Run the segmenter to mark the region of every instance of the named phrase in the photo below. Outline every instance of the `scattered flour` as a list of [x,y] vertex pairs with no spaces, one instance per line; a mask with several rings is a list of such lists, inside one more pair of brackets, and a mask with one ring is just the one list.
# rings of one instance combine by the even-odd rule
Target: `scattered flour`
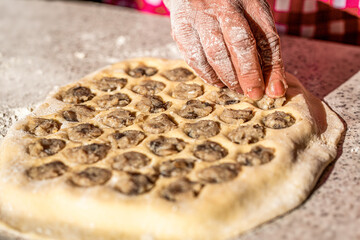
[[116,46],[118,47],[123,46],[126,42],[126,37],[124,36],[119,36],[116,40]]
[[9,128],[17,121],[23,118],[31,113],[31,108],[8,108],[4,107],[6,108],[0,110],[0,142],[4,136],[5,136]]
[[79,59],[84,59],[85,57],[85,53],[81,52],[76,52],[75,51],[74,56]]

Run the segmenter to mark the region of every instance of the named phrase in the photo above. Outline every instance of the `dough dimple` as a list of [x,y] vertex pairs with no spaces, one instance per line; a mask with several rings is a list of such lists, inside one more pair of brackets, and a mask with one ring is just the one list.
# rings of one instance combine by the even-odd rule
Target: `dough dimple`
[[223,147],[219,144],[215,142],[209,141],[207,141],[203,143],[196,146],[194,150],[194,156],[204,161],[211,162],[219,160],[225,157],[228,153],[227,149]]
[[196,76],[189,70],[187,68],[179,67],[169,70],[168,70],[162,73],[162,75],[166,78],[171,81],[181,81],[181,82],[193,80]]
[[26,175],[30,178],[34,180],[41,180],[52,179],[61,176],[67,172],[69,168],[69,167],[64,164],[63,162],[59,161],[54,161],[52,162],[43,164],[39,166],[34,166],[30,168],[26,171]]
[[220,120],[221,120],[226,123],[233,124],[239,124],[244,123],[251,120],[253,118],[254,114],[252,110],[250,109],[241,109],[237,110],[233,109],[224,109],[222,113],[219,116]]
[[147,96],[149,97],[144,97],[136,104],[136,108],[140,111],[142,112],[155,113],[159,113],[165,111],[172,105],[171,102],[164,102],[162,98],[158,96]]
[[118,155],[113,158],[112,168],[116,170],[132,171],[135,170],[139,169],[148,165],[151,161],[152,160],[145,155],[145,154],[134,151],[129,151],[131,152],[126,152],[122,154]]
[[94,99],[95,94],[91,92],[91,91],[88,87],[80,86],[76,86],[78,87],[73,87],[64,92],[62,92],[59,96],[59,100],[62,100],[63,102],[70,103],[75,103],[77,104],[85,102],[91,100],[93,97]]
[[169,201],[179,201],[189,199],[193,199],[193,198],[198,196],[203,186],[204,185],[194,182],[193,182],[186,178],[181,178],[177,180],[164,187],[160,190],[160,197],[161,197]]
[[194,168],[194,164],[195,160],[191,159],[180,158],[178,159],[170,160],[162,162],[159,166],[158,169],[160,174],[165,177],[177,177],[185,175],[190,172]]
[[127,79],[125,78],[107,77],[102,77],[101,79],[95,82],[95,84],[96,88],[102,91],[107,92],[113,91],[117,89],[118,88],[124,88],[127,83]]
[[233,142],[239,144],[250,144],[255,143],[261,140],[265,137],[265,131],[264,127],[258,124],[254,124],[256,125],[250,125],[240,126],[234,130],[233,130],[228,134],[228,138]]
[[167,156],[175,154],[180,152],[184,149],[186,144],[182,139],[176,138],[170,138],[162,136],[159,136],[158,138],[149,142],[148,146],[152,153],[159,156]]
[[150,176],[138,173],[136,173],[122,172],[118,178],[118,179],[114,187],[116,190],[126,195],[137,195],[142,194],[148,192],[153,188],[156,181],[157,176]]
[[66,147],[66,142],[60,139],[52,139],[42,138],[33,143],[29,144],[27,150],[30,155],[36,157],[40,157],[40,158],[54,155]]
[[131,101],[130,97],[127,95],[123,93],[117,93],[113,94],[110,94],[104,95],[98,98],[96,101],[100,108],[107,109],[114,107],[123,107],[128,105]]
[[250,152],[245,153],[241,153],[238,155],[236,160],[242,165],[251,166],[256,166],[264,164],[270,162],[274,157],[274,149],[265,147],[264,147],[260,145],[253,147],[250,151]]
[[111,141],[113,146],[117,147],[119,149],[124,149],[136,146],[147,136],[142,132],[137,130],[126,130],[128,131],[120,132],[117,131],[109,136],[110,140]]
[[121,128],[126,127],[132,125],[135,119],[136,119],[136,115],[135,113],[128,110],[120,109],[119,109],[111,112],[103,118],[102,122],[106,125],[110,127],[117,128]]
[[85,105],[75,105],[73,106],[72,106],[68,109],[63,111],[62,114],[63,118],[67,121],[74,122],[80,122],[88,120],[94,117],[95,115],[95,109],[92,107]]
[[138,78],[145,76],[151,76],[155,75],[158,71],[158,69],[154,67],[140,66],[135,68],[134,68],[128,71],[128,73],[131,77]]
[[266,127],[275,129],[279,129],[286,128],[291,126],[295,123],[295,119],[291,114],[280,111],[276,111],[272,113],[265,116],[262,120],[263,123]]
[[203,87],[200,85],[194,83],[190,84],[183,83],[179,83],[174,89],[172,93],[172,96],[177,99],[185,100],[192,99],[196,98],[202,95],[203,95]]
[[58,121],[53,119],[39,118],[30,118],[27,123],[24,127],[24,130],[29,133],[38,136],[44,136],[58,132],[62,124]]
[[146,80],[137,85],[136,85],[132,87],[132,91],[138,94],[145,95],[152,95],[156,94],[160,92],[164,89],[166,85],[163,83],[158,81],[150,80]]
[[146,120],[144,124],[143,123],[143,128],[145,132],[155,134],[159,134],[164,133],[173,129],[176,128],[177,124],[166,114],[160,114],[159,116]]
[[198,172],[197,171],[197,176],[200,180],[201,181],[208,183],[220,183],[224,182],[229,181],[237,177],[239,169],[239,167],[237,164],[229,163],[223,163],[221,164],[212,166],[203,169]]
[[185,106],[184,106],[178,111],[178,115],[186,119],[196,119],[201,118],[207,116],[213,111],[213,107],[209,103],[200,101],[198,100],[190,100],[188,101],[187,101]]
[[92,164],[97,162],[105,158],[110,148],[111,147],[106,144],[92,143],[92,144],[75,147],[68,149],[65,152],[65,156],[71,161],[82,164]]
[[112,175],[111,171],[108,170],[103,168],[95,167],[89,167],[81,171],[73,174],[70,179],[69,179],[72,184],[79,187],[90,187],[98,185],[102,185],[106,183],[111,177]]
[[185,124],[183,129],[185,134],[192,138],[198,139],[201,138],[205,139],[208,138],[215,136],[220,132],[220,124],[217,122],[210,120],[201,120],[195,123],[187,123]]
[[68,136],[70,140],[75,141],[86,141],[97,138],[98,137],[103,134],[103,133],[102,129],[97,126],[94,125],[89,123],[83,123],[85,124],[80,124],[73,127],[68,130]]

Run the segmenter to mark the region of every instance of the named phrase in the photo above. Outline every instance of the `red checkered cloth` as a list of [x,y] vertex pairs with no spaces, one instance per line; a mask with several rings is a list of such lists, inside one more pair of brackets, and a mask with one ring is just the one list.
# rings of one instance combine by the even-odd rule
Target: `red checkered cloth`
[[[319,39],[346,43],[360,45],[360,0],[267,0],[272,8],[278,32],[287,34]],[[161,0],[100,0],[100,1],[111,4],[135,8],[143,12],[154,13],[164,15],[169,15],[169,12]]]
[[287,34],[319,39],[346,43],[360,45],[360,0],[268,0],[272,8],[278,32]]

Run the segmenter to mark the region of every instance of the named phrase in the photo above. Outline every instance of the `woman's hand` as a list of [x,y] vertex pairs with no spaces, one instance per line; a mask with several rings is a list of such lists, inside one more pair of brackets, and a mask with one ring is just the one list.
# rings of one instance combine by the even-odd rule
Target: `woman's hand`
[[205,82],[220,87],[225,85],[231,89],[239,92],[243,91],[246,95],[255,100],[260,99],[264,93],[273,98],[284,96],[287,87],[281,54],[279,37],[276,31],[273,18],[268,3],[264,0],[164,0],[170,11],[173,37],[187,62]]

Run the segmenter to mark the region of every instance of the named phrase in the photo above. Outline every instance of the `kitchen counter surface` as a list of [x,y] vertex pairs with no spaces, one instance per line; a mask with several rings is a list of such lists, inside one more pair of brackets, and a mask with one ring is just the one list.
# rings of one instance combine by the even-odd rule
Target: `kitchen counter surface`
[[[0,140],[5,135],[8,128],[15,120],[22,117],[54,88],[74,81],[91,72],[106,65],[129,58],[150,56],[154,57],[175,58],[181,57],[170,35],[170,23],[168,18],[138,13],[130,9],[93,3],[60,1],[35,1],[18,0],[12,1],[0,0]],[[282,47],[286,70],[298,77],[313,94],[327,102],[329,106],[341,116],[347,128],[346,134],[343,136],[337,160],[328,167],[317,188],[305,203],[289,213],[240,236],[237,240],[274,239],[279,240],[288,239],[347,240],[360,239],[360,91],[360,73],[356,74],[360,69],[360,47],[319,41],[315,41],[282,35]],[[0,239],[15,239],[0,231]]]

